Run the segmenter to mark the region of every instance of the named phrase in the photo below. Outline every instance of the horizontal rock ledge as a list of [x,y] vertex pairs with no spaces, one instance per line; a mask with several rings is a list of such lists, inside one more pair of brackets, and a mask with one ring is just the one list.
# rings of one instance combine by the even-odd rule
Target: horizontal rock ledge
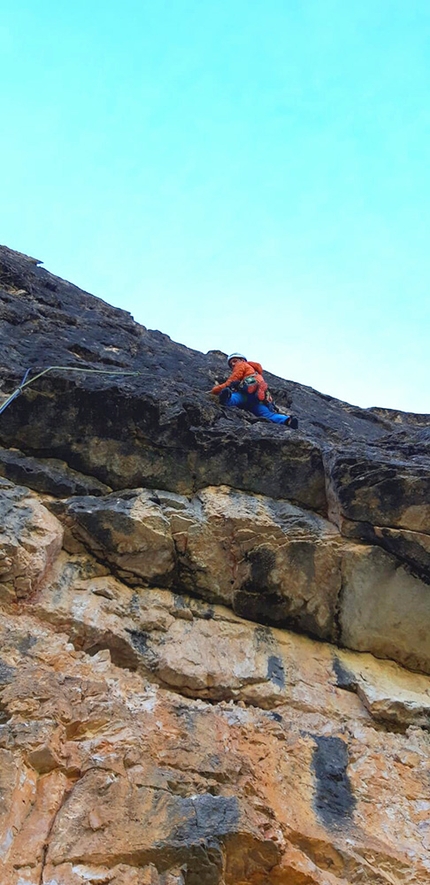
[[158,490],[135,490],[98,497],[76,497],[49,505],[66,528],[66,545],[71,553],[87,549],[130,585],[162,586],[227,605],[244,618],[262,623],[293,628],[321,639],[395,660],[412,669],[430,672],[430,594],[428,585],[412,575],[391,555],[378,547],[345,540],[327,520],[284,501],[244,493],[224,487],[203,490],[191,499]]

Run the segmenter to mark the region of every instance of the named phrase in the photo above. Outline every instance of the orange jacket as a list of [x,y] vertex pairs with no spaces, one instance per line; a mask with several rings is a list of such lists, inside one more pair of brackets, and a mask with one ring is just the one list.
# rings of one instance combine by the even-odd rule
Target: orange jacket
[[262,375],[262,366],[257,362],[239,360],[235,365],[231,374],[224,383],[214,386],[211,391],[212,394],[219,394],[223,389],[227,387],[233,382],[239,382],[251,375],[258,375],[261,377],[256,380],[263,380]]

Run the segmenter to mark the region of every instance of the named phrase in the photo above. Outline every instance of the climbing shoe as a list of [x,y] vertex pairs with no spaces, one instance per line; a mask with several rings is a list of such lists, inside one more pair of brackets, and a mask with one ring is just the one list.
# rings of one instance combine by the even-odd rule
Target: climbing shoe
[[286,419],[285,423],[287,426],[293,429],[297,429],[298,427],[298,420],[296,417],[290,416]]

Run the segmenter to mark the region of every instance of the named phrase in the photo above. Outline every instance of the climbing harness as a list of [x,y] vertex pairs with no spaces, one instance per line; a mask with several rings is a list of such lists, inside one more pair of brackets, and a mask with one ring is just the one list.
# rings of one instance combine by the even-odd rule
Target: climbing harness
[[240,382],[238,387],[239,391],[250,395],[255,394],[257,398],[260,402],[271,402],[271,396],[268,390],[268,386],[262,375],[255,373],[246,377]]
[[25,373],[19,386],[5,401],[0,407],[0,416],[12,402],[16,398],[22,393],[24,389],[49,372],[55,370],[68,371],[86,373],[95,373],[114,376],[117,375],[140,375],[141,373],[136,371],[118,370],[114,371],[100,370],[87,368],[68,366],[49,366],[28,380],[28,376],[32,369],[28,368]]
[[242,392],[250,394],[253,394],[257,392],[259,386],[258,377],[255,373],[246,377],[239,383],[238,389]]
[[233,382],[220,393],[220,401],[223,405],[227,401],[227,397],[222,398],[224,392],[228,390],[231,396],[231,391],[237,391],[245,395],[257,400],[262,403],[274,412],[280,412],[279,408],[276,404],[269,390],[267,385],[262,376],[257,373],[254,375],[248,376],[241,381]]

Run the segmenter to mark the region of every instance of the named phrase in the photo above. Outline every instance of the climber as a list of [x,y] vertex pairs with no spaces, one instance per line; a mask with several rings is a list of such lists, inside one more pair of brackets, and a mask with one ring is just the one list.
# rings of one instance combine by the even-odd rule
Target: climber
[[223,383],[213,387],[210,393],[214,395],[218,394],[220,403],[229,408],[236,407],[250,412],[259,418],[265,419],[278,424],[282,424],[294,429],[298,428],[298,421],[296,417],[280,414],[277,409],[268,390],[268,386],[263,377],[261,365],[256,362],[248,361],[244,355],[239,353],[231,353],[227,360],[231,373],[227,380]]

